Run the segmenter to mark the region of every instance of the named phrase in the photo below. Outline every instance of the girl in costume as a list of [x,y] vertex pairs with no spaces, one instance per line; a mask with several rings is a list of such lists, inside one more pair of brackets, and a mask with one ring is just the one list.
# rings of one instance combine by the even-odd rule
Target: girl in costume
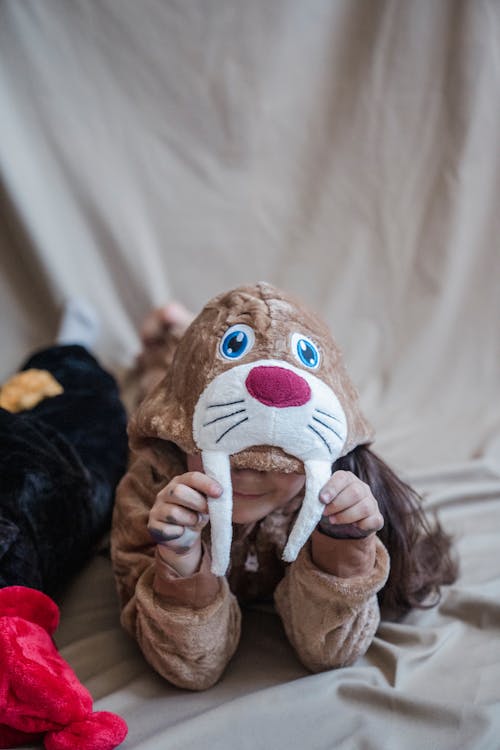
[[145,353],[142,364],[152,372],[163,346],[167,371],[163,378],[154,370],[155,384],[131,419],[128,432],[134,459],[117,492],[112,531],[112,559],[121,602],[123,625],[138,642],[147,660],[164,678],[183,688],[204,689],[216,683],[238,646],[241,617],[240,604],[273,599],[291,643],[303,664],[314,672],[350,664],[367,650],[378,627],[381,608],[385,616],[399,617],[413,607],[433,606],[439,598],[440,585],[453,581],[455,570],[450,555],[450,541],[439,526],[429,526],[415,494],[371,450],[372,430],[360,411],[357,394],[343,366],[341,355],[323,322],[293,299],[266,283],[237,288],[210,301],[182,336],[152,336],[153,354]]

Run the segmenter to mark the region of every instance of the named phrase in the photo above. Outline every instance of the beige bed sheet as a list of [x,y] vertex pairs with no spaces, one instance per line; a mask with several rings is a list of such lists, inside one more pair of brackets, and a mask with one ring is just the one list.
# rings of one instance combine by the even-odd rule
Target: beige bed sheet
[[287,644],[275,614],[258,610],[247,613],[241,647],[220,684],[205,693],[191,694],[166,685],[146,665],[133,643],[121,632],[108,559],[98,554],[66,596],[57,644],[103,708],[123,714],[131,729],[123,748],[249,748],[498,750],[500,746],[500,146],[500,3],[493,0],[398,2],[171,0],[5,0],[0,6],[0,275],[1,376],[9,375],[28,350],[51,339],[63,299],[82,295],[96,307],[103,322],[98,354],[116,373],[129,364],[137,348],[137,325],[150,306],[175,296],[197,310],[209,296],[242,282],[265,279],[298,293],[329,320],[377,433],[377,451],[418,488],[455,537],[462,573],[435,610],[413,612],[402,623],[383,623],[368,654],[352,668],[311,676],[303,670]]

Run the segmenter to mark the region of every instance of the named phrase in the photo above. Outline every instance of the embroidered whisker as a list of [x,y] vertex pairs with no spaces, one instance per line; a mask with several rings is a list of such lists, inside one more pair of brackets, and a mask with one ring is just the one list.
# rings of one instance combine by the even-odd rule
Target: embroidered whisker
[[311,425],[309,424],[308,423],[307,427],[311,430],[320,438],[327,448],[331,456],[332,452],[331,447],[323,435]]
[[338,432],[321,420],[316,417],[313,416],[312,419],[320,424],[335,434],[341,442],[343,442],[343,438],[342,437]]
[[228,414],[221,416],[203,424],[203,428],[221,420],[226,419],[235,415],[242,413],[246,411],[246,407],[232,412]]
[[341,419],[332,414],[317,408],[313,410],[336,421],[342,423]]
[[241,424],[246,421],[248,421],[248,417],[246,417],[241,420],[235,424],[230,427],[223,433],[220,436],[215,442],[215,443],[219,443],[222,438],[229,432]]
[[240,403],[244,403],[245,399],[239,399],[241,400],[237,400],[228,402],[212,404],[207,405],[207,408],[215,408],[224,406],[235,405]]

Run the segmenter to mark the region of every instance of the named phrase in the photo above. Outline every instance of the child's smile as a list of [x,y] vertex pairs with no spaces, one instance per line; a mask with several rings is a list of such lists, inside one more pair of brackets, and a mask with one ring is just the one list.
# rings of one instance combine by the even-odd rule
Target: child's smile
[[232,519],[234,523],[250,523],[260,520],[273,511],[284,506],[298,494],[304,486],[305,478],[304,474],[271,472],[264,472],[244,469],[242,470],[232,470],[231,475],[233,487],[233,510]]
[[[250,469],[232,469],[231,474],[233,493],[233,510],[232,517],[233,523],[240,524],[252,523],[260,520],[273,511],[284,506],[298,494],[304,488],[305,478],[304,474],[267,471],[258,471]],[[188,455],[187,462],[189,471],[203,471],[201,456]]]

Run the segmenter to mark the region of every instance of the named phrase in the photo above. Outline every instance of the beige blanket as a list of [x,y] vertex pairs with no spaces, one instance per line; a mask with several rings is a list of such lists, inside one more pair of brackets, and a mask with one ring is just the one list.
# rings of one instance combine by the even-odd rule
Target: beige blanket
[[121,713],[131,729],[123,748],[246,748],[496,750],[500,747],[500,137],[500,4],[494,0],[446,0],[349,2],[340,0],[183,0],[5,0],[0,6],[0,262],[1,377],[9,375],[29,349],[50,341],[63,299],[82,295],[95,306],[103,322],[98,354],[115,372],[129,364],[138,346],[136,329],[149,307],[175,296],[196,310],[213,294],[246,281],[266,280],[299,294],[329,320],[377,433],[377,451],[424,494],[426,504],[455,536],[462,574],[435,609],[415,612],[398,624],[383,624],[366,656],[352,668],[311,676],[297,662],[273,612],[248,611],[240,650],[220,684],[200,695],[179,691],[157,678],[121,629],[107,556],[98,554],[66,597],[57,645],[96,698],[97,707]]

